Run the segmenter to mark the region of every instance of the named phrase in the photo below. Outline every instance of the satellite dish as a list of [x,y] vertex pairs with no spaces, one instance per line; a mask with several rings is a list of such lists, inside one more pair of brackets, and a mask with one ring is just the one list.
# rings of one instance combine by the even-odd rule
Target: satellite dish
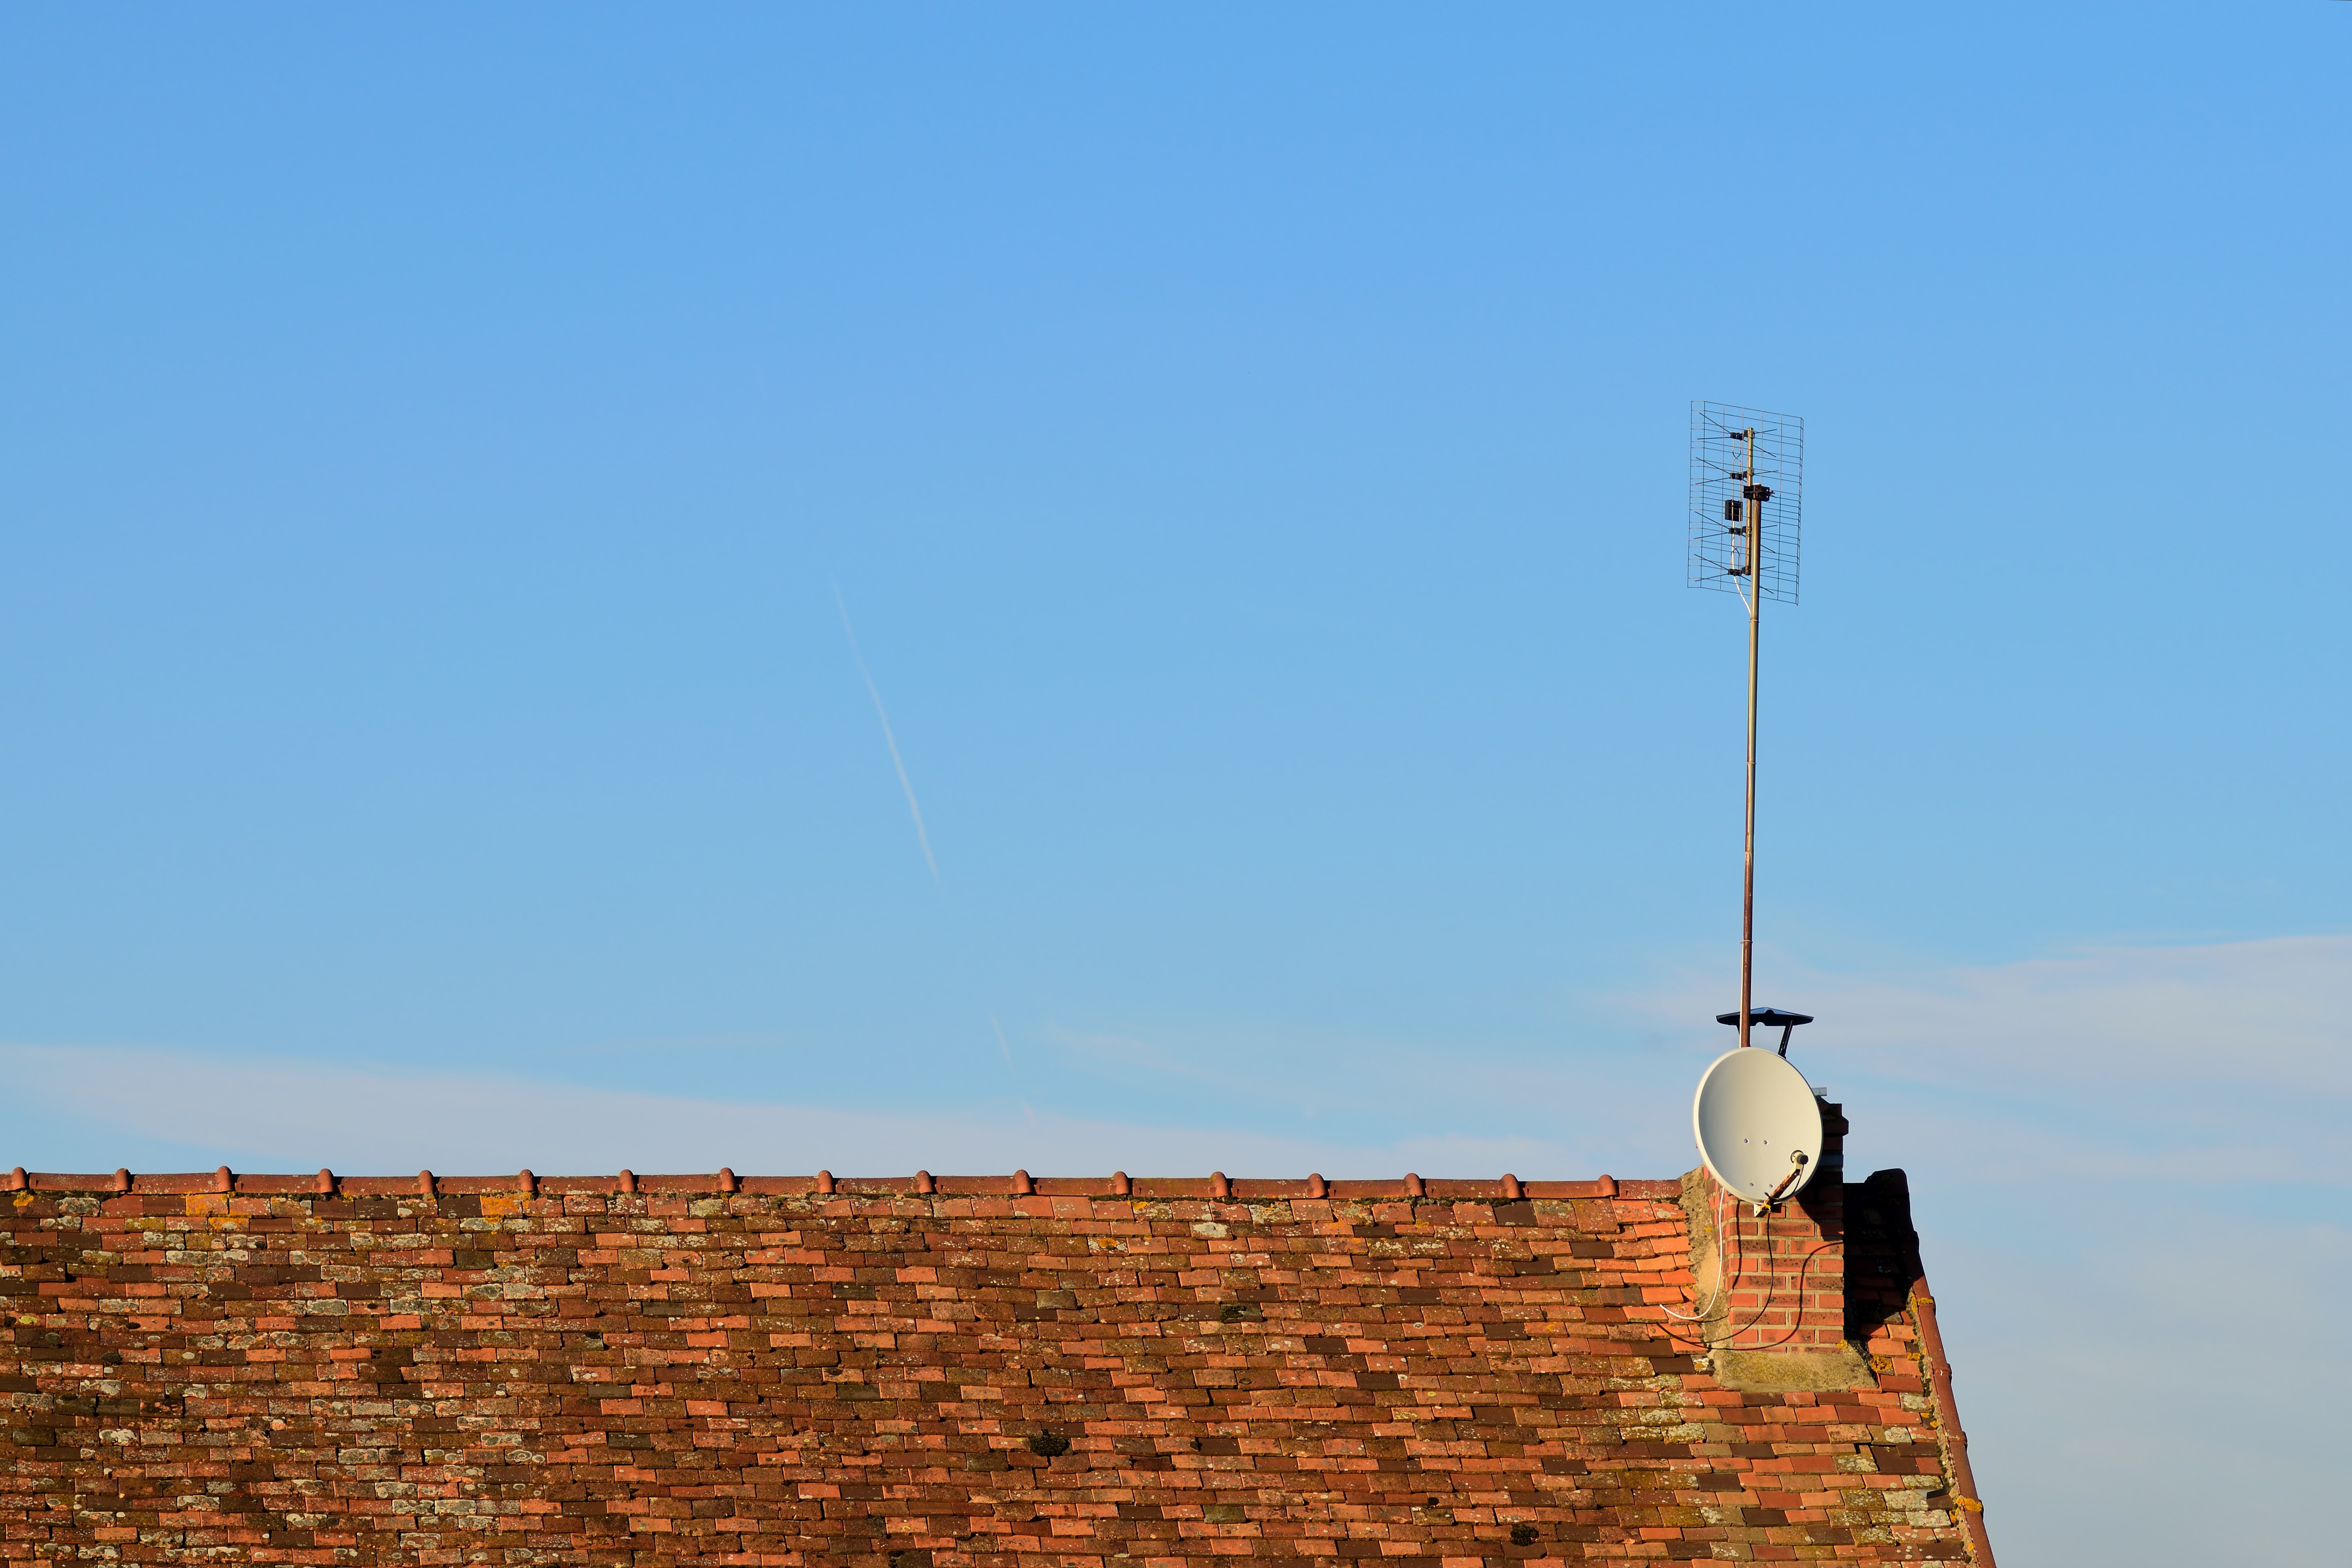
[[1796,1068],[1771,1051],[1735,1048],[1715,1061],[1702,1077],[1694,1102],[1695,1132],[1704,1163],[1723,1187],[1743,1201],[1758,1205],[1779,1202],[1801,1191],[1818,1170],[1823,1132],[1821,1111],[1810,1084]]

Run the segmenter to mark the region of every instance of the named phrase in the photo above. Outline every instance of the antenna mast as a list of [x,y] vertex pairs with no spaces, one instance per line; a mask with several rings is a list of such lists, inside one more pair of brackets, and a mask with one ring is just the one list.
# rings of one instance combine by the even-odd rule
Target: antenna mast
[[1756,1014],[1753,994],[1754,879],[1761,603],[1769,597],[1793,605],[1798,601],[1803,431],[1801,418],[1702,401],[1692,405],[1688,583],[1692,585],[1738,593],[1748,613],[1742,916],[1738,1046],[1748,1047]]

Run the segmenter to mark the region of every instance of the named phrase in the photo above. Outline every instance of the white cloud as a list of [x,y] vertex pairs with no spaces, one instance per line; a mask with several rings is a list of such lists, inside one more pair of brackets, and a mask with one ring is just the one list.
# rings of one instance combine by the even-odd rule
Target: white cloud
[[[1822,1018],[1799,1033],[1791,1056],[1848,1100],[1862,1137],[1894,1150],[1967,1185],[2068,1174],[2199,1187],[2283,1179],[2343,1186],[2352,1149],[2352,1031],[2343,1012],[2352,994],[2352,937],[2307,937],[2189,947],[2105,948],[2012,964],[1877,974],[1793,973],[1782,989]],[[1701,1016],[1717,986],[1696,980],[1615,1000],[1637,1016],[1664,1024]]]

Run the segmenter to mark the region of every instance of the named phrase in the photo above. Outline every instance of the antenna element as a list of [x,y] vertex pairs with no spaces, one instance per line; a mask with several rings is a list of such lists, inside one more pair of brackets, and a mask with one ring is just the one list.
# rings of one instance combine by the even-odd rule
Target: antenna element
[[1761,602],[1768,598],[1793,605],[1798,601],[1801,531],[1803,423],[1796,416],[1714,403],[1692,404],[1688,584],[1739,595],[1748,612],[1748,662],[1740,1005],[1737,1016],[1740,1048],[1751,1044],[1758,703]]

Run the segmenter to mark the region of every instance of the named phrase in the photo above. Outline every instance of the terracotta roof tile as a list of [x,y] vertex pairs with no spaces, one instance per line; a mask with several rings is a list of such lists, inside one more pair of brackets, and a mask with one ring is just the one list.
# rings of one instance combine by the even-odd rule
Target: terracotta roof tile
[[[1989,1561],[1897,1172],[1816,1194],[1769,1223],[1733,1219],[1678,1182],[956,1177],[259,1176],[219,1172],[193,1175],[14,1173],[0,1199],[0,1364],[11,1462],[0,1468],[0,1541],[12,1555],[379,1563],[445,1561],[1054,1565],[1269,1556],[1458,1565],[1573,1560]],[[1850,1335],[1874,1369],[1860,1387],[1763,1388],[1729,1370],[1738,1355],[1845,1354]],[[1686,1323],[1719,1252],[1734,1261],[1731,1317]]]

